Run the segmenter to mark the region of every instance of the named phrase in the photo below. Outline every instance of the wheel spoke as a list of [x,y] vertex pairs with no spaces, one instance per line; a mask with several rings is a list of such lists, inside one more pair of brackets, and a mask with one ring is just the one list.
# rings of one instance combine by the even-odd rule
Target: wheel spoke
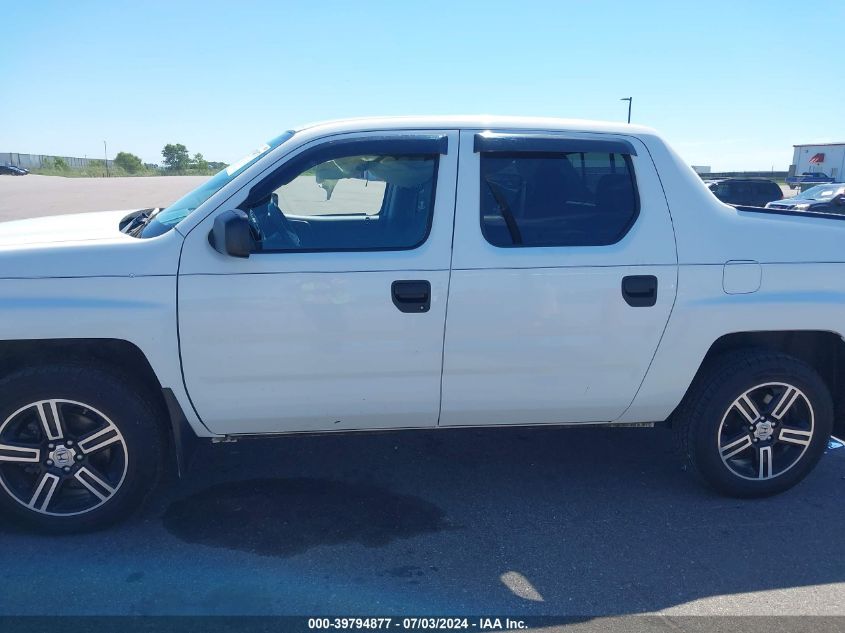
[[812,437],[812,431],[797,429],[786,427],[781,427],[777,440],[801,446],[808,446]]
[[60,478],[50,473],[44,473],[39,482],[28,505],[29,508],[34,509],[40,512],[45,512],[55,492],[60,480]]
[[30,463],[38,463],[40,460],[40,450],[36,448],[30,448],[4,444],[0,444],[0,463],[7,462]]
[[79,441],[77,446],[86,453],[93,453],[100,450],[121,439],[120,433],[111,422],[106,427]]
[[732,474],[742,479],[757,481],[767,481],[781,476],[803,459],[813,439],[814,427],[814,413],[812,403],[799,387],[785,382],[766,382],[750,387],[730,404],[723,415],[718,431],[718,450],[723,463]]
[[758,454],[758,479],[768,479],[773,477],[772,450],[771,446],[766,446],[759,449]]
[[87,467],[81,467],[73,476],[93,494],[102,501],[108,499],[116,491],[112,487]]
[[129,459],[127,444],[119,426],[88,403],[46,395],[21,406],[4,421],[0,420],[3,433],[0,439],[0,489],[29,512],[53,516],[75,516],[85,514],[111,502],[116,498],[127,474]]
[[63,431],[60,413],[59,413],[57,401],[53,400],[37,402],[36,407],[45,435],[48,440],[59,440],[63,438]]
[[791,385],[787,386],[779,401],[772,410],[772,416],[778,420],[782,419],[792,406],[800,395],[800,391]]
[[734,408],[742,414],[749,423],[754,423],[761,417],[755,404],[750,399],[747,394],[743,394],[734,404]]
[[723,459],[729,459],[734,456],[745,450],[752,445],[752,441],[749,435],[743,435],[743,436],[724,446],[720,447]]

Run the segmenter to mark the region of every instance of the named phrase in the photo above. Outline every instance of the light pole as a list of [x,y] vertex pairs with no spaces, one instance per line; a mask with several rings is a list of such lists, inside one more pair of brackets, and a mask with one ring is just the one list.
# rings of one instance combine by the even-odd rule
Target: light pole
[[104,155],[105,161],[106,177],[109,177],[108,159],[107,156],[107,145],[105,139],[104,142]]
[[625,98],[621,98],[620,100],[624,101],[628,101],[628,114],[627,121],[630,125],[631,119],[631,118],[632,97],[629,97]]

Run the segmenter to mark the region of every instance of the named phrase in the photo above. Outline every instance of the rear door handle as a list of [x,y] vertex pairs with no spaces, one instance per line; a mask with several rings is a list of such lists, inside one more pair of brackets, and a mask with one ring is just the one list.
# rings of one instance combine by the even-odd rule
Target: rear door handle
[[431,302],[431,286],[429,281],[425,280],[397,280],[392,283],[391,292],[393,303],[401,312],[410,313],[419,313],[429,311]]
[[653,275],[634,275],[623,277],[621,289],[623,297],[628,304],[633,307],[650,307],[656,304],[658,285],[657,277]]

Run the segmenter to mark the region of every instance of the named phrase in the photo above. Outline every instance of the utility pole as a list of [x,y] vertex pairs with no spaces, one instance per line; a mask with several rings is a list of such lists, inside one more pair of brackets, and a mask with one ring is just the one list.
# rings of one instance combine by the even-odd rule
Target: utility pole
[[631,119],[631,110],[633,97],[628,97],[626,98],[621,98],[620,100],[624,101],[628,101],[628,112],[627,121],[630,125]]
[[107,153],[107,144],[105,140],[104,141],[104,155],[105,161],[106,177],[109,177],[109,173]]

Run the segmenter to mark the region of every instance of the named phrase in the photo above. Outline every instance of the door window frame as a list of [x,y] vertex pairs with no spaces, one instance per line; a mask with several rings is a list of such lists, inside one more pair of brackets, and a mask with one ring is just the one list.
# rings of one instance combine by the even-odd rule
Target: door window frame
[[278,188],[278,183],[291,176],[295,177],[308,168],[333,159],[363,155],[386,155],[398,157],[430,157],[435,159],[430,206],[425,232],[420,241],[409,246],[281,249],[255,249],[250,255],[279,254],[381,252],[410,251],[418,249],[428,241],[431,233],[436,207],[438,177],[440,169],[440,156],[448,154],[448,136],[444,134],[408,134],[400,135],[343,138],[331,139],[304,150],[284,162],[251,187],[238,208],[246,212],[254,202],[270,195]]
[[480,195],[478,213],[480,231],[486,243],[498,249],[531,249],[600,247],[618,244],[629,234],[640,216],[641,202],[632,156],[637,156],[637,151],[632,143],[624,139],[608,139],[564,138],[539,134],[525,134],[491,133],[474,134],[473,152],[479,154],[479,187],[483,192],[485,183],[482,177],[482,161],[485,154],[501,157],[554,158],[583,153],[618,154],[622,155],[632,183],[634,199],[634,212],[614,241],[585,244],[497,244],[489,240],[485,228]]

